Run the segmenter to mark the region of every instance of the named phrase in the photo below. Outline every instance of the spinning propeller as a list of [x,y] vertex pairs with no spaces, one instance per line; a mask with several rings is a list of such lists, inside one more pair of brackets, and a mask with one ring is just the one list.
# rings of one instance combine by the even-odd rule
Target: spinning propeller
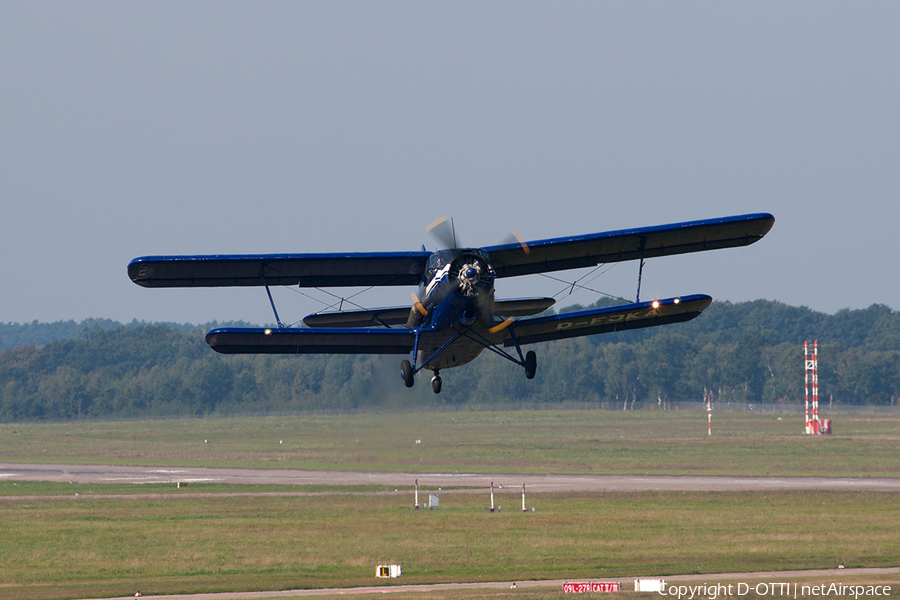
[[[442,249],[456,249],[460,247],[456,234],[453,219],[447,216],[443,216],[430,223],[426,228],[426,232],[431,233],[442,245]],[[508,236],[501,242],[505,245],[510,244],[518,244],[527,256],[531,251],[523,237],[517,231],[512,230]]]
[[[421,297],[412,293],[414,310],[423,317],[427,316],[429,308],[439,303],[451,289],[465,296],[476,297],[485,321],[489,323],[493,321],[493,293],[494,273],[485,253],[477,249],[465,250],[460,248],[453,220],[444,215],[431,223],[425,229],[441,244],[443,249],[456,251],[449,266],[440,265],[447,272],[444,278],[438,277],[429,284],[425,290],[420,291]],[[512,231],[502,244],[507,245],[518,244],[527,256],[530,252],[527,244],[518,232]],[[490,329],[490,333],[496,333],[509,326],[514,320],[510,318]],[[410,324],[419,319],[418,315],[410,318]]]
[[430,233],[442,244],[444,249],[456,249],[458,246],[453,220],[447,216],[443,216],[434,221],[426,227],[426,232]]

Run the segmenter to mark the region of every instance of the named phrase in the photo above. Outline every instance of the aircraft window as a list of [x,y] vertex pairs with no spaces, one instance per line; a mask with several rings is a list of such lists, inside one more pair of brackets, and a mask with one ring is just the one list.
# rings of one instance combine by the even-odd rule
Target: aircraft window
[[428,266],[429,269],[439,269],[452,261],[453,257],[452,251],[443,251],[441,252],[436,252],[429,257]]

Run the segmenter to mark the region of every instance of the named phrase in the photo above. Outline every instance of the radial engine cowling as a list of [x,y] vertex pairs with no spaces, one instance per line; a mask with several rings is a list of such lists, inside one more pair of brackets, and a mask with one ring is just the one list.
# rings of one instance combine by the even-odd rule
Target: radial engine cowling
[[468,251],[462,253],[453,260],[449,273],[450,279],[456,282],[458,292],[463,295],[472,297],[491,292],[493,282],[493,271],[485,258],[476,252]]

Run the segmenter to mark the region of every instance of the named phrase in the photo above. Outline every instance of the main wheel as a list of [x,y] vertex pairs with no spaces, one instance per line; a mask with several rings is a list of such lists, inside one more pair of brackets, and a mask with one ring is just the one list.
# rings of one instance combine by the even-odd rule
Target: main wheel
[[408,360],[404,359],[401,363],[400,369],[401,377],[403,380],[406,387],[409,388],[413,387],[414,383],[414,374],[412,369],[411,364]]
[[525,374],[527,379],[532,379],[535,377],[537,365],[536,362],[536,355],[534,351],[528,351],[525,357]]
[[435,394],[440,394],[442,387],[442,380],[439,376],[435,375],[432,379],[432,389]]

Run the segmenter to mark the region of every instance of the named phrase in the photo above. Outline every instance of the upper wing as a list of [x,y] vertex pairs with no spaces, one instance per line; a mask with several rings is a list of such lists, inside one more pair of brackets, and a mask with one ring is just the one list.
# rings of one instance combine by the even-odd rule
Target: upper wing
[[699,251],[749,245],[761,239],[774,225],[774,217],[767,213],[744,215],[697,221],[528,242],[526,253],[520,244],[508,244],[484,248],[489,254],[497,276],[505,277],[593,266],[597,264],[663,256]]
[[177,256],[150,256],[135,258],[128,266],[129,278],[142,287],[206,287],[280,285],[298,285],[302,287],[383,286],[417,285],[422,277],[429,256],[429,252],[392,252],[384,253],[237,255]]
[[413,349],[415,337],[411,330],[403,329],[357,329],[348,331],[343,329],[272,329],[250,328],[221,328],[209,331],[206,335],[207,344],[217,352],[227,354],[409,354]]
[[503,342],[504,346],[514,346],[517,339],[520,344],[528,344],[538,342],[649,327],[687,321],[696,317],[711,303],[712,297],[705,295],[692,295],[679,298],[674,298],[614,307],[596,309],[517,321],[507,328]]

